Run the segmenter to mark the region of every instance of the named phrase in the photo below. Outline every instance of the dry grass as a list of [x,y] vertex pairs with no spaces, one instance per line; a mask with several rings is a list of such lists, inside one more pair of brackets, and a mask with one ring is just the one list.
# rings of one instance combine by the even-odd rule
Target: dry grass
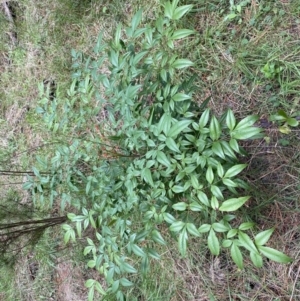
[[[271,138],[270,145],[262,141],[256,145],[247,143],[245,147],[250,154],[249,159],[248,179],[253,187],[253,203],[249,209],[251,218],[256,219],[259,229],[266,229],[276,225],[276,230],[268,245],[283,251],[295,259],[289,266],[266,261],[263,269],[254,269],[247,259],[245,271],[238,271],[225,253],[214,259],[206,250],[202,241],[190,242],[190,257],[182,260],[174,246],[162,250],[162,260],[153,264],[152,274],[133,291],[128,291],[129,298],[139,300],[201,301],[222,300],[249,301],[293,301],[300,300],[300,267],[299,246],[300,240],[299,187],[299,133],[295,131],[288,147],[282,147],[278,140],[283,138],[275,124],[266,132]],[[1,99],[1,113],[0,148],[8,148],[12,143],[18,146],[11,154],[22,154],[13,157],[11,165],[25,168],[31,165],[32,159],[25,150],[37,149],[47,138],[40,129],[34,111],[38,98],[37,84],[46,79],[52,79],[64,86],[69,84],[70,62],[70,50],[74,48],[88,54],[100,31],[104,31],[104,38],[109,38],[113,27],[119,22],[127,23],[137,6],[142,3],[150,21],[154,19],[152,7],[157,7],[159,1],[142,2],[137,0],[119,4],[120,8],[117,13],[109,2],[102,4],[91,0],[91,7],[80,14],[72,10],[66,17],[69,1],[56,1],[22,0],[16,10],[19,15],[14,26],[2,32],[0,61],[1,81],[0,93]],[[278,51],[289,67],[286,73],[287,81],[296,77],[297,65],[294,70],[291,65],[299,60],[299,50],[289,54],[293,41],[299,40],[300,28],[289,4],[285,1],[284,8],[289,15],[284,25],[277,28],[266,26],[260,30],[250,27],[246,29],[237,24],[228,26],[222,25],[223,18],[216,12],[197,13],[188,23],[200,33],[198,44],[186,47],[198,67],[193,70],[199,75],[198,86],[201,92],[195,97],[200,103],[209,95],[213,96],[209,105],[219,114],[230,107],[242,117],[248,113],[258,113],[261,119],[267,118],[274,109],[268,99],[279,91],[266,91],[264,80],[259,70],[263,66],[272,47]],[[15,281],[13,286],[0,293],[0,300],[10,301],[49,300],[74,301],[86,299],[85,279],[98,276],[92,271],[87,271],[83,265],[74,262],[65,254],[75,252],[71,248],[65,253],[58,253],[56,260],[52,260],[46,248],[29,256],[23,252],[14,270]],[[299,110],[299,95],[297,86],[292,86],[288,93],[279,99],[282,106]],[[256,2],[252,0],[243,20],[245,25],[259,11]],[[61,247],[60,229],[55,229],[55,234],[47,237],[53,241],[57,238]],[[9,37],[13,28],[17,33],[18,44],[14,44]],[[246,31],[249,42],[246,46],[240,43]],[[290,35],[291,43],[286,43],[283,32]],[[6,178],[1,177],[1,183],[5,182]],[[108,13],[102,13],[106,6]],[[34,277],[32,271],[37,267]],[[231,44],[235,48],[229,51]],[[235,35],[231,36],[232,31],[236,31]],[[248,53],[241,57],[243,51]]]
[[56,301],[73,301],[82,300],[86,299],[87,291],[84,286],[85,282],[82,273],[82,267],[75,267],[74,269],[72,262],[67,261],[56,264],[56,269],[55,267],[56,272],[54,277],[54,281],[56,289]]

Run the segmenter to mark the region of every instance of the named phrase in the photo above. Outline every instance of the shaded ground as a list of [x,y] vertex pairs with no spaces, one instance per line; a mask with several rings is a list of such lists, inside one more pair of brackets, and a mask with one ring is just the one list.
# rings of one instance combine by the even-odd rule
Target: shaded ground
[[[161,250],[164,259],[160,262],[153,262],[151,276],[143,282],[135,278],[136,287],[127,294],[134,300],[204,301],[209,300],[223,301],[232,300],[239,301],[254,300],[263,301],[276,300],[285,301],[300,300],[299,267],[300,218],[299,207],[300,172],[299,155],[299,131],[296,127],[289,136],[279,133],[277,125],[267,121],[262,124],[270,141],[246,142],[244,146],[250,155],[241,159],[250,164],[244,175],[251,185],[253,198],[245,212],[262,230],[277,226],[269,245],[286,253],[295,259],[291,265],[284,265],[266,261],[263,270],[256,269],[246,260],[246,271],[240,271],[227,260],[228,256],[224,254],[215,259],[207,252],[204,241],[191,241],[189,259],[180,259],[175,245]],[[157,5],[157,1],[123,3],[116,1],[91,1],[85,4],[74,1],[23,1],[19,3],[8,1],[1,8],[1,37],[0,60],[1,82],[0,94],[1,100],[0,156],[14,169],[31,167],[33,154],[47,140],[34,111],[38,98],[38,83],[54,80],[63,88],[69,84],[70,60],[70,49],[75,48],[88,53],[101,30],[109,37],[110,29],[119,21],[126,23],[137,6],[142,4],[149,15],[149,20],[154,19],[150,8]],[[249,113],[258,114],[261,121],[267,120],[279,107],[291,112],[299,111],[299,76],[300,46],[295,46],[300,37],[300,24],[297,20],[297,1],[275,1],[274,9],[264,15],[259,10],[258,4],[254,1],[245,9],[241,24],[236,23],[224,24],[221,5],[212,11],[198,0],[198,7],[206,9],[196,12],[186,23],[200,34],[197,41],[187,41],[186,54],[197,64],[193,71],[198,75],[197,85],[199,89],[195,97],[200,103],[211,95],[210,107],[220,114],[230,106],[241,117]],[[71,245],[66,250],[62,241],[61,228],[57,228],[51,233],[47,233],[35,250],[23,253],[13,270],[1,268],[2,275],[8,275],[14,279],[12,287],[1,278],[0,300],[46,300],[65,301],[86,300],[85,280],[98,276],[82,263],[81,251]],[[271,59],[280,60],[285,68],[282,77],[283,83],[280,87],[278,82],[265,80],[260,70]],[[28,194],[21,192],[23,179],[8,178],[1,175],[1,184],[11,184],[17,181],[22,183],[14,186],[24,204],[29,201]],[[255,27],[248,26],[250,20],[261,14]],[[284,16],[279,15],[280,10],[286,11]]]

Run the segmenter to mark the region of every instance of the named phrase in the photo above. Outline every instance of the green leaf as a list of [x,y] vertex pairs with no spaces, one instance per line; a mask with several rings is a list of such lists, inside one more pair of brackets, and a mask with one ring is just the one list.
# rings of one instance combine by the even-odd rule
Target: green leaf
[[234,241],[230,249],[230,253],[233,260],[235,262],[239,269],[243,270],[243,259],[242,254],[239,248]]
[[177,102],[183,101],[189,99],[191,99],[191,96],[188,95],[183,93],[178,93],[173,96],[172,97],[173,100]]
[[281,110],[278,110],[277,114],[282,117],[284,118],[284,120],[288,119],[288,115],[287,114],[284,110],[280,109]]
[[[181,181],[186,175],[186,172],[182,170],[177,174],[177,175],[175,179],[175,183],[177,183]],[[182,186],[178,186],[180,187],[176,188],[176,191],[178,188],[178,193],[179,192],[183,192],[184,190]],[[183,190],[179,191],[181,189]],[[175,190],[174,192],[176,192]]]
[[243,119],[236,125],[235,130],[239,130],[251,127],[258,119],[258,116],[250,115],[252,116],[248,116]]
[[230,20],[234,19],[237,15],[238,14],[232,13],[228,14],[224,19],[224,21]]
[[96,264],[95,260],[89,260],[87,264],[87,265],[89,268],[93,268],[97,265]]
[[194,203],[193,201],[190,205],[189,203],[189,208],[190,210],[195,212],[200,211],[204,210],[203,209],[203,207],[201,205],[194,201]]
[[217,169],[217,173],[220,178],[223,178],[224,174],[224,170],[223,167],[220,162],[218,162]]
[[133,34],[133,38],[137,38],[147,31],[147,28],[137,28],[139,29],[135,30]]
[[211,166],[210,165],[207,169],[206,174],[206,179],[211,185],[214,179],[214,176],[213,171]]
[[139,24],[140,24],[142,17],[142,9],[140,9],[134,16],[132,19],[131,24],[132,31],[135,31]]
[[186,29],[178,29],[180,30],[175,30],[171,38],[172,40],[181,39],[186,37],[190,35],[195,33],[195,31],[194,30]]
[[290,134],[291,132],[291,130],[289,126],[285,123],[285,124],[279,127],[279,131],[284,134]]
[[252,262],[253,262],[255,266],[261,268],[263,265],[263,260],[261,255],[255,252],[250,252],[250,257]]
[[223,148],[224,154],[234,159],[236,159],[236,156],[234,152],[227,141],[222,140],[221,143]]
[[232,111],[232,110],[229,109],[226,116],[226,123],[227,127],[231,130],[233,130],[236,124],[236,120]]
[[172,187],[172,191],[176,193],[181,193],[185,191],[185,188],[181,186],[177,185],[175,185]]
[[41,114],[45,113],[45,110],[41,107],[36,107],[36,112],[37,114]]
[[152,236],[153,241],[154,241],[160,244],[164,245],[166,244],[163,238],[160,233],[156,230],[153,230],[152,233],[151,238]]
[[167,80],[167,71],[165,69],[161,69],[160,73],[161,79],[166,82],[167,82],[168,78]]
[[106,295],[106,293],[99,282],[97,281],[96,280],[94,285],[96,289],[100,294],[105,295]]
[[194,6],[191,5],[185,5],[181,6],[175,9],[174,13],[172,17],[173,20],[178,20],[185,14]]
[[174,223],[170,226],[170,229],[169,227],[170,231],[174,232],[178,232],[182,230],[185,225],[185,223],[181,221],[178,221]]
[[187,231],[192,235],[198,237],[200,236],[199,232],[196,227],[193,223],[187,223],[186,226]]
[[71,238],[71,241],[75,242],[75,233],[73,229],[71,228],[65,233],[64,238],[64,243],[67,244]]
[[284,116],[277,114],[273,115],[270,116],[270,121],[279,121],[283,122],[287,120],[288,116]]
[[160,256],[154,249],[150,248],[148,248],[147,251],[149,255],[149,256],[157,260],[160,260],[161,257]]
[[116,300],[121,301],[125,301],[125,298],[123,292],[120,290],[118,290],[116,294]]
[[254,244],[250,237],[245,233],[241,231],[239,231],[238,234],[238,239],[242,246],[244,247],[251,252],[258,253],[257,249]]
[[173,138],[169,137],[168,136],[165,142],[168,148],[173,151],[180,153],[180,151],[178,147]]
[[111,62],[113,66],[117,67],[119,63],[118,60],[118,55],[115,51],[111,50],[110,53],[110,57],[109,55],[110,61]]
[[204,128],[207,124],[209,120],[210,109],[206,109],[201,115],[200,119],[199,120],[199,126],[200,128]]
[[241,171],[247,167],[247,164],[239,164],[235,165],[228,169],[226,173],[225,174],[224,178],[231,178],[235,176],[241,172]]
[[84,256],[85,256],[90,253],[90,252],[95,250],[95,247],[91,246],[86,246],[84,250]]
[[229,179],[222,179],[222,182],[228,187],[237,187],[238,185],[233,181]]
[[133,60],[132,63],[134,66],[138,64],[143,57],[149,52],[147,51],[142,51],[135,55]]
[[219,223],[214,223],[213,222],[212,227],[216,232],[226,232],[230,229],[228,227],[223,224]]
[[112,293],[116,293],[119,287],[120,283],[120,282],[121,281],[118,280],[114,281],[111,288],[112,292]]
[[145,256],[147,257],[142,258],[141,262],[140,269],[143,275],[146,275],[149,271],[149,266],[150,268],[149,261],[149,256]]
[[238,230],[236,229],[230,229],[227,234],[227,238],[231,238],[235,236],[238,232]]
[[218,256],[220,251],[220,247],[218,239],[214,231],[211,229],[208,236],[208,246],[212,254]]
[[197,194],[197,196],[201,203],[202,203],[208,207],[210,207],[210,203],[208,199],[206,194],[204,192],[200,191],[198,191]]
[[191,179],[191,183],[194,189],[199,189],[200,186],[199,183],[197,176],[195,174],[191,174],[190,177]]
[[211,207],[215,210],[217,210],[219,207],[219,203],[216,197],[214,196],[212,196],[211,199]]
[[121,34],[122,24],[118,24],[115,35],[115,41],[114,39],[115,45],[119,45],[120,44]]
[[195,65],[194,64],[194,63],[187,59],[179,59],[175,60],[171,66],[176,69],[182,69],[187,67]]
[[167,167],[170,167],[171,163],[170,162],[166,156],[162,151],[157,151],[157,161]]
[[88,297],[88,301],[93,301],[94,299],[94,286],[89,289]]
[[149,220],[154,216],[155,212],[151,211],[147,211],[144,215],[144,219],[147,220]]
[[184,168],[184,172],[188,175],[192,173],[193,173],[193,171],[198,167],[196,165],[192,164],[190,165],[188,165],[188,166]]
[[237,140],[233,139],[231,139],[229,143],[230,146],[235,152],[239,153],[240,149],[239,151],[239,146]]
[[151,172],[149,168],[144,168],[143,173],[142,173],[144,177],[144,180],[149,184],[152,186],[154,186],[154,185]]
[[299,124],[299,122],[294,118],[289,117],[286,122],[287,122],[288,125],[294,127],[298,126]]
[[235,139],[242,140],[250,139],[251,138],[261,133],[262,130],[260,128],[254,127],[248,127],[250,128],[245,128],[239,129],[235,128],[235,130],[231,132],[231,137]]
[[41,177],[41,176],[38,169],[37,168],[33,166],[32,168],[32,172],[33,171],[35,176],[39,178]]
[[76,222],[76,227],[77,233],[79,238],[81,238],[82,234],[81,236],[82,232],[82,223],[80,222]]
[[176,222],[176,220],[170,213],[164,212],[163,215],[164,219],[167,223],[172,224],[175,222]]
[[120,267],[124,272],[129,273],[137,273],[137,270],[132,266],[128,263],[127,262],[123,262]]
[[233,243],[232,240],[226,239],[225,238],[222,242],[222,247],[227,248],[229,248],[232,244]]
[[158,136],[158,140],[162,142],[163,142],[167,139],[166,138],[163,134],[161,134]]
[[212,151],[218,156],[223,159],[225,159],[225,155],[224,154],[223,149],[220,142],[216,141],[214,143],[213,141],[212,147]]
[[250,222],[245,222],[241,224],[238,229],[243,231],[247,230],[252,229],[255,224],[256,223]]
[[174,10],[170,2],[169,1],[165,3],[164,6],[165,10],[164,13],[165,17],[170,18],[168,19],[172,19],[173,14]]
[[175,123],[168,132],[167,136],[172,138],[175,137],[185,129],[192,123],[192,120],[185,119]]
[[85,286],[88,288],[90,288],[94,285],[95,281],[94,279],[89,279],[85,282]]
[[125,287],[128,287],[133,285],[133,283],[127,279],[125,278],[121,278],[120,280],[120,284]]
[[33,183],[28,181],[24,183],[22,188],[25,190],[29,190],[32,186],[33,188]]
[[205,233],[210,231],[212,226],[208,224],[204,224],[202,225],[198,228],[198,232],[201,233]]
[[187,241],[188,238],[187,233],[185,228],[182,232],[180,232],[178,240],[178,247],[180,252],[182,256],[185,256],[186,255]]
[[172,8],[173,12],[174,12],[178,5],[179,1],[180,0],[173,0],[171,6],[172,4]]
[[174,44],[173,40],[168,40],[167,43],[168,47],[172,49],[174,49]]
[[141,249],[138,245],[134,244],[131,246],[132,251],[138,256],[143,257],[146,255],[142,248]]
[[171,123],[172,119],[171,115],[168,113],[164,113],[160,119],[159,123],[158,124],[158,132],[159,134],[163,131],[166,136],[171,127]]
[[276,262],[281,263],[288,263],[293,261],[292,258],[289,257],[283,253],[279,251],[269,247],[259,246],[258,247],[259,251],[265,256],[270,259]]
[[246,196],[244,197],[234,198],[227,200],[223,202],[219,209],[221,211],[227,211],[225,212],[235,211],[245,204],[246,202],[250,197],[251,196]]
[[259,245],[261,246],[267,243],[271,236],[274,231],[274,228],[270,228],[272,229],[269,229],[259,233],[256,235],[254,240],[256,245],[258,246]]
[[156,161],[154,160],[148,160],[146,164],[146,167],[149,168],[151,168],[154,164],[155,166]]
[[223,195],[219,187],[214,185],[211,185],[211,188],[210,188],[213,195],[220,200],[224,199],[223,198]]
[[236,218],[236,216],[231,214],[227,214],[223,216],[223,220],[227,222],[229,222]]
[[173,205],[172,206],[173,209],[176,210],[181,211],[185,211],[187,208],[188,204],[184,202],[179,202]]
[[221,127],[218,121],[215,116],[212,116],[209,128],[210,132],[210,138],[214,141],[218,140],[220,138],[221,132]]

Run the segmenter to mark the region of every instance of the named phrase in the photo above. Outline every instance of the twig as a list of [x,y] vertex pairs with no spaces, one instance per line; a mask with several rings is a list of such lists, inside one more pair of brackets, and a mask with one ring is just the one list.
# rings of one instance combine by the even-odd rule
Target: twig
[[11,23],[14,23],[14,21],[8,6],[6,1],[5,1],[1,3],[3,4],[2,5],[4,9],[4,11],[7,17]]
[[17,43],[16,33],[13,29],[14,25],[14,20],[10,10],[8,6],[6,1],[3,1],[2,4],[4,11],[4,12],[8,19],[10,23],[11,24],[10,29],[8,32],[8,34],[13,44],[16,45]]
[[295,280],[293,284],[292,295],[291,293],[290,301],[295,300],[293,298],[296,284],[299,276],[300,271],[300,267],[299,265]]

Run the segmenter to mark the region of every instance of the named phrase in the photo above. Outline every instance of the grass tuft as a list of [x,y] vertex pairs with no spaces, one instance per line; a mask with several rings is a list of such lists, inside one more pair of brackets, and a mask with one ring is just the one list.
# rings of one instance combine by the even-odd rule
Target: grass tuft
[[[238,12],[236,8],[230,7],[230,1],[185,0],[180,3],[195,4],[192,11],[183,21],[183,27],[197,30],[195,38],[182,41],[176,45],[182,53],[182,57],[188,57],[196,63],[192,71],[197,75],[194,99],[200,104],[210,95],[209,106],[220,115],[229,107],[241,118],[249,114],[258,114],[260,125],[266,129],[266,139],[256,144],[246,142],[244,146],[249,155],[241,159],[249,164],[246,180],[251,184],[253,196],[249,204],[247,215],[263,230],[276,226],[276,230],[269,242],[269,246],[283,251],[295,260],[288,266],[265,260],[263,269],[255,269],[247,260],[243,271],[238,270],[228,259],[225,253],[214,259],[204,248],[200,238],[189,244],[189,258],[182,258],[178,255],[176,243],[161,249],[162,260],[151,263],[151,272],[146,278],[134,279],[136,286],[127,292],[127,300],[202,301],[227,301],[270,300],[285,301],[300,300],[300,257],[299,252],[300,234],[299,127],[293,128],[288,136],[279,131],[279,125],[269,120],[270,116],[282,108],[289,114],[300,116],[300,45],[300,24],[299,20],[300,8],[298,0],[285,1],[275,0],[250,1]],[[31,168],[36,152],[47,152],[42,146],[47,139],[34,110],[39,98],[38,83],[54,80],[62,91],[70,84],[71,57],[70,53],[73,48],[89,55],[100,31],[108,39],[118,23],[127,24],[138,8],[144,8],[145,22],[154,22],[156,12],[161,9],[159,0],[108,1],[84,0],[55,0],[51,1],[23,0],[18,2],[8,1],[13,22],[8,16],[3,5],[0,11],[0,69],[1,75],[0,98],[0,158],[1,166],[15,170]],[[86,290],[83,285],[86,280],[96,276],[82,264],[81,246],[64,247],[60,226],[46,232],[33,249],[23,249],[14,268],[1,264],[0,269],[0,299],[9,301],[50,300],[85,300]],[[27,204],[29,196],[21,193],[21,185],[12,186],[18,180],[0,175],[1,191],[7,197],[8,186],[14,188],[15,194]],[[237,14],[235,18],[224,20],[232,13]],[[48,212],[50,216],[58,213]]]

